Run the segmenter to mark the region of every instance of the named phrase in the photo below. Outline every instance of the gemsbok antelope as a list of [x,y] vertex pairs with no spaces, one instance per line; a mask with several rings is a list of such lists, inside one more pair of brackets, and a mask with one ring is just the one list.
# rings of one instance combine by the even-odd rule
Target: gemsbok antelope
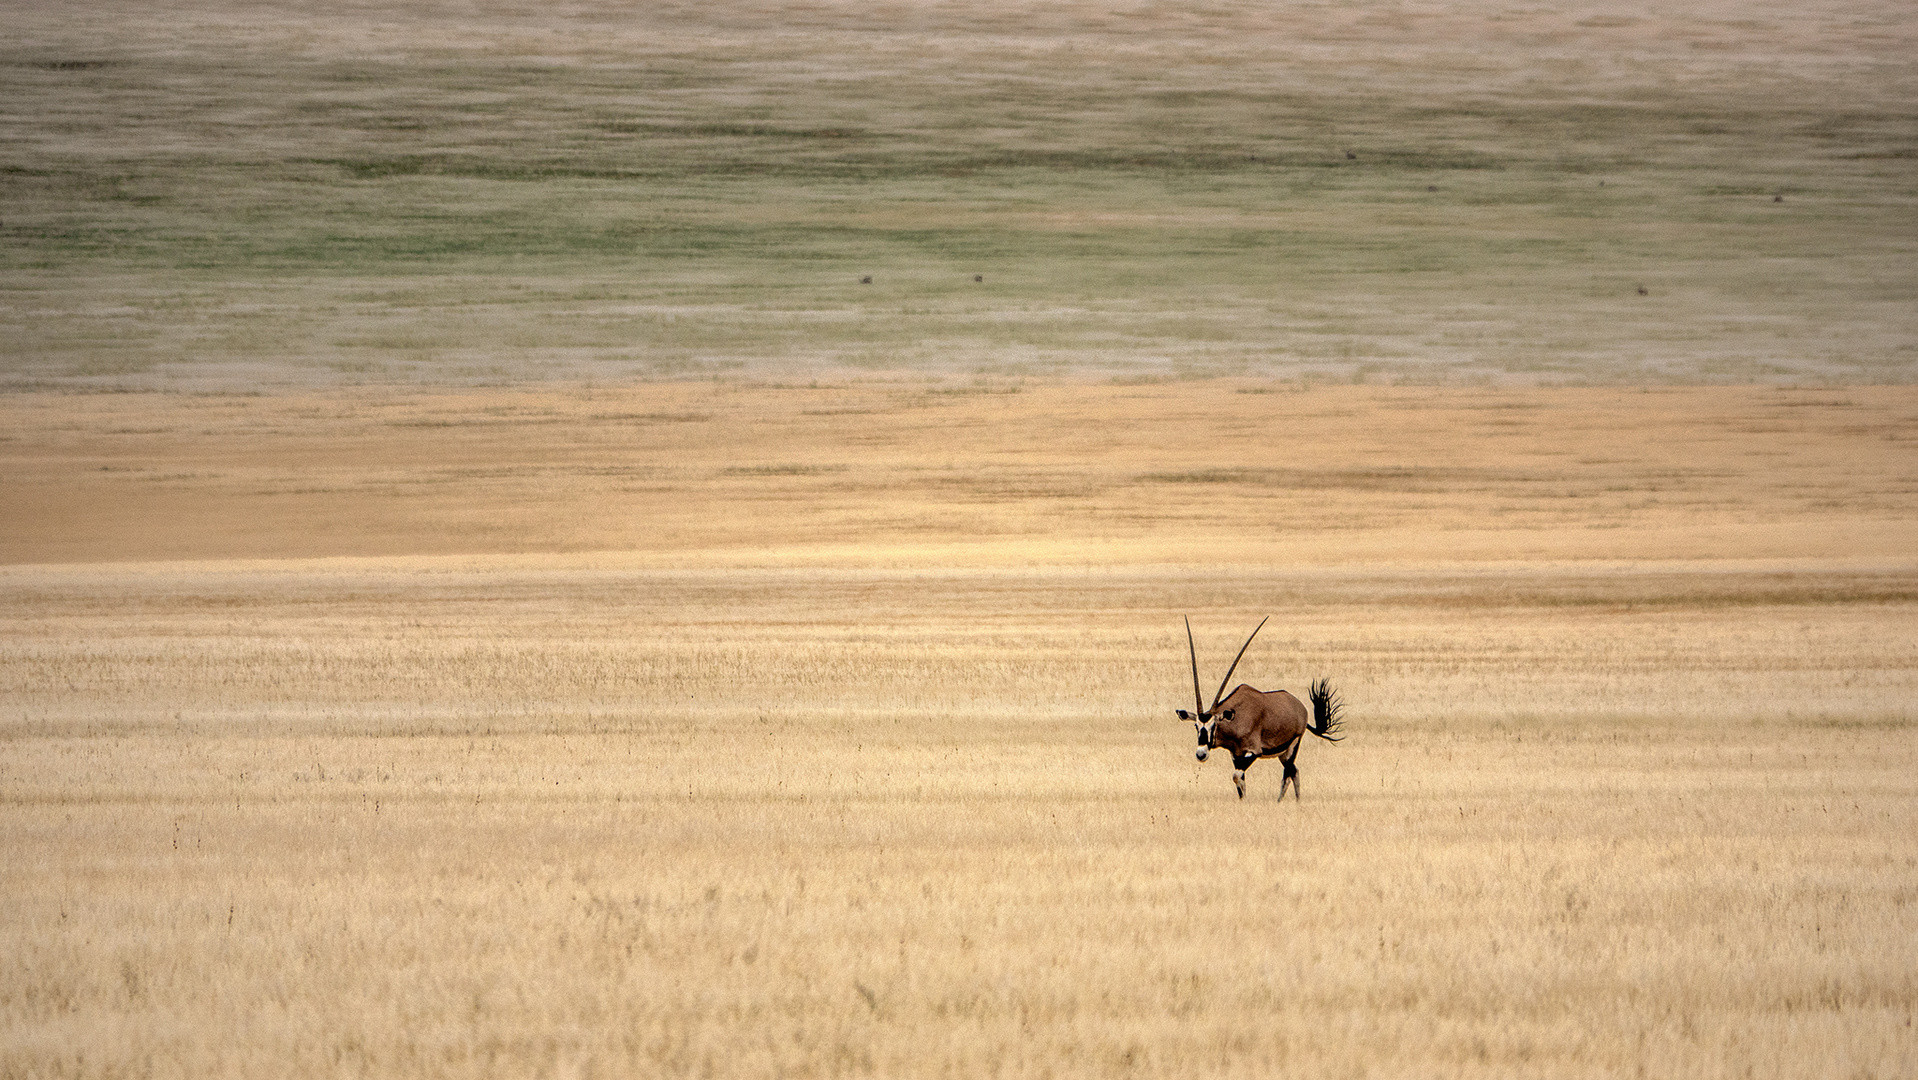
[[1277,757],[1285,767],[1278,799],[1282,801],[1288,783],[1299,802],[1299,784],[1295,759],[1304,734],[1308,732],[1333,743],[1341,740],[1343,702],[1323,677],[1308,688],[1314,711],[1309,719],[1304,705],[1288,691],[1262,691],[1242,683],[1228,695],[1224,692],[1240,659],[1267,620],[1262,620],[1242,647],[1223,680],[1210,708],[1204,706],[1189,618],[1186,623],[1195,694],[1195,713],[1176,709],[1179,718],[1193,721],[1197,730],[1197,760],[1204,762],[1212,748],[1226,748],[1233,755],[1233,778],[1239,797],[1244,799],[1246,770],[1261,757]]

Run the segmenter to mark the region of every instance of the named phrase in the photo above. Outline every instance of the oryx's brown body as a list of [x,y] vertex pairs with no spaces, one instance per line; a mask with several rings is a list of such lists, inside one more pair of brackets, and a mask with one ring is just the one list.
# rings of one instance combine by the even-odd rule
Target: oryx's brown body
[[[1242,683],[1227,696],[1216,696],[1210,709],[1202,707],[1198,683],[1196,653],[1188,626],[1188,639],[1192,654],[1196,715],[1178,709],[1178,716],[1195,722],[1199,740],[1197,759],[1203,762],[1212,748],[1225,748],[1233,755],[1234,781],[1240,798],[1244,797],[1246,768],[1262,757],[1278,757],[1284,768],[1279,797],[1282,801],[1287,785],[1291,785],[1296,801],[1300,796],[1295,758],[1306,732],[1333,742],[1339,741],[1341,703],[1327,680],[1321,679],[1310,686],[1311,710],[1286,690],[1263,691]],[[1221,695],[1237,665],[1259,630],[1255,628],[1219,687]]]
[[1277,757],[1284,767],[1280,793],[1281,800],[1289,783],[1297,793],[1297,771],[1294,762],[1304,733],[1310,730],[1309,714],[1304,704],[1287,691],[1262,691],[1241,683],[1212,710],[1215,718],[1210,740],[1211,748],[1226,748],[1233,757],[1236,783],[1243,798],[1244,770],[1254,761],[1263,757]]

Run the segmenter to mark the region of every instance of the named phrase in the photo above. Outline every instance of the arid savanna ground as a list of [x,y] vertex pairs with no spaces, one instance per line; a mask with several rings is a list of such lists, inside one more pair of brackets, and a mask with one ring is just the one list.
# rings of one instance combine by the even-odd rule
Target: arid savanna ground
[[[1918,287],[1915,22],[1895,3],[1635,5],[662,5],[0,4],[0,1039],[0,1076],[1911,1077],[1918,1065]],[[1222,760],[1194,761],[1183,618],[1191,617],[1208,696],[1253,624],[1272,616],[1235,677],[1274,689],[1329,676],[1348,702],[1346,741],[1303,748],[1303,799],[1277,804],[1278,767],[1258,764],[1240,802]]]
[[[1909,553],[1918,395],[1902,389],[1286,390],[1207,382],[1148,387],[1070,386],[949,397],[902,389],[675,386],[568,392],[344,393],[244,398],[18,395],[6,400],[10,566],[3,569],[4,1063],[9,1074],[1262,1075],[1906,1075],[1918,1043],[1918,569]],[[1304,800],[1276,805],[1277,767],[1256,765],[1241,803],[1222,764],[1193,761],[1181,616],[1192,615],[1209,685],[1257,618],[1274,616],[1239,672],[1266,687],[1331,676],[1350,702],[1349,739],[1303,749]]]

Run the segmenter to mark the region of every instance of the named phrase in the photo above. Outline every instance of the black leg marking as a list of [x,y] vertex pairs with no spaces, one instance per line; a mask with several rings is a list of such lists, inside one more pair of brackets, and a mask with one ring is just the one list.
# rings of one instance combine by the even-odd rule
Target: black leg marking
[[1240,798],[1243,799],[1245,794],[1245,777],[1246,771],[1253,762],[1257,760],[1257,755],[1241,754],[1234,754],[1234,781]]

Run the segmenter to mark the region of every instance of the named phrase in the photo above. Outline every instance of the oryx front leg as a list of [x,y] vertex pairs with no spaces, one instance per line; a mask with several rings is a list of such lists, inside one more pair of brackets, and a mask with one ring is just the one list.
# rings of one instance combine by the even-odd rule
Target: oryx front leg
[[1257,760],[1256,755],[1235,755],[1233,779],[1239,798],[1243,799],[1245,795],[1246,771],[1253,762]]

